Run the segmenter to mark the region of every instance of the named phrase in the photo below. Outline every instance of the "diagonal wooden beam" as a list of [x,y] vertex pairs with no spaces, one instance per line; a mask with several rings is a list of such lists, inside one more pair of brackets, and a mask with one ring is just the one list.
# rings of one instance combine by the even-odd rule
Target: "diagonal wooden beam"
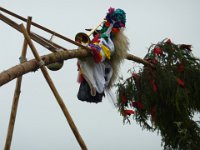
[[56,52],[56,49],[68,50],[67,49],[49,40],[45,38],[40,35],[37,34],[33,32],[32,31],[30,35],[31,39],[32,39],[38,43],[39,44],[43,46],[49,50],[53,52]]
[[[31,24],[36,27],[51,34],[53,34],[53,35],[58,37],[64,40],[77,46],[82,48],[90,50],[89,48],[79,43],[74,41],[75,40],[71,40],[71,39],[64,36],[60,34],[45,27],[37,23],[33,22]],[[3,11],[3,12],[8,14],[25,22],[27,22],[27,19],[10,11],[2,7],[0,7],[0,10]]]
[[50,77],[48,72],[44,64],[45,64],[43,60],[41,58],[37,52],[37,51],[31,40],[30,35],[29,37],[28,33],[22,23],[20,26],[20,28],[24,36],[27,41],[28,44],[31,49],[33,54],[35,57],[35,58],[40,65],[40,68],[48,84],[56,99],[66,118],[69,124],[69,125],[73,132],[79,144],[82,149],[83,150],[87,150],[86,144],[84,142],[71,116],[67,108],[57,90],[51,78]]
[[[10,150],[13,134],[14,128],[17,112],[18,104],[21,91],[22,76],[18,77],[16,81],[16,85],[14,95],[12,104],[10,117],[6,140],[4,150]],[[27,43],[25,39],[24,40],[22,50],[20,58],[20,63],[23,63],[26,59],[27,47]],[[27,31],[30,32],[31,20],[33,19],[30,17],[28,17],[27,27]]]
[[[42,37],[33,32],[30,32],[30,35],[33,40],[39,44],[43,46],[49,50],[53,52],[56,52],[55,47],[56,43],[55,45],[52,41],[51,44],[46,40],[45,42],[45,38]],[[1,20],[7,24],[11,27],[17,30],[17,31],[21,32],[19,26],[19,24],[18,24],[4,15],[0,13],[0,20]]]

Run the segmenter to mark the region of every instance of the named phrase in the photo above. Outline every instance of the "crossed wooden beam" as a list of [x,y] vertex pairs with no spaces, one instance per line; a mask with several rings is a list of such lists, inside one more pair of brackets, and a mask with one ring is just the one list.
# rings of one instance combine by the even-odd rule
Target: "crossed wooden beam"
[[[17,111],[18,104],[21,91],[22,75],[23,75],[29,72],[34,71],[40,68],[47,82],[66,118],[72,131],[74,134],[82,150],[86,150],[87,147],[78,130],[65,104],[63,100],[59,94],[45,66],[46,65],[56,62],[73,58],[77,58],[86,57],[91,55],[89,48],[78,43],[60,34],[55,32],[32,21],[32,17],[25,18],[5,9],[0,6],[0,11],[10,15],[23,21],[27,23],[26,29],[23,24],[18,24],[4,15],[0,13],[0,20],[1,20],[24,35],[24,40],[21,54],[20,59],[20,64],[0,73],[0,86],[1,86],[16,78],[17,78],[11,111],[9,123],[6,140],[4,150],[10,150],[12,138]],[[64,40],[78,46],[80,49],[73,50],[69,50],[31,31],[31,25],[36,27]],[[43,56],[39,56],[39,55],[32,41],[33,40],[43,46],[49,50],[54,53]],[[133,55],[129,54],[127,56],[127,60],[132,60],[139,63],[153,67],[149,62]],[[27,47],[29,46],[35,58],[31,60],[27,61],[26,58]],[[57,51],[57,49],[62,49],[62,51]]]
[[[44,44],[46,48],[51,49],[51,51],[55,51],[55,48],[58,48],[49,44],[52,44],[47,42],[46,43],[45,39],[40,38],[36,38],[35,34],[30,34],[31,21],[31,17],[28,18],[27,23],[27,29],[22,25],[24,24],[17,25],[16,23],[9,19],[4,16],[5,15],[0,14],[1,18],[3,21],[7,21],[6,23],[13,27],[24,35],[24,41],[21,56],[21,62],[22,64],[25,60],[27,48],[28,44],[30,48],[45,78],[58,103],[64,114],[79,144],[82,149],[86,150],[87,148],[72,118],[63,100],[59,94],[45,66],[45,62],[42,60],[37,51],[31,39],[30,35],[32,35],[32,38],[39,41],[40,45],[42,42],[44,47]],[[12,138],[14,127],[17,111],[18,104],[19,100],[21,85],[22,80],[22,76],[21,76],[17,78],[17,79],[15,91],[13,99],[12,108],[10,116],[9,124],[6,141],[4,149],[9,150],[11,145]]]

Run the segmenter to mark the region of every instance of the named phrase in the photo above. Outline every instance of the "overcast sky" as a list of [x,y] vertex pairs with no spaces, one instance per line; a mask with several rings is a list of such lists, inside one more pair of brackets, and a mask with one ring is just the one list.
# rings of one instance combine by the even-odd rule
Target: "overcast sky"
[[[147,0],[128,0],[124,1],[120,0],[103,0],[99,1],[89,0],[36,0],[32,1],[22,0],[1,0],[0,6],[12,11],[25,17],[29,16],[33,16],[33,21],[45,26],[72,39],[79,32],[85,32],[84,29],[96,26],[104,17],[109,7],[120,8],[124,10],[127,14],[127,20],[126,33],[130,42],[130,53],[140,57],[144,57],[149,46],[168,37],[175,43],[193,44],[193,52],[198,58],[200,55],[200,0]],[[161,137],[156,133],[152,133],[142,129],[140,126],[133,121],[130,125],[123,125],[123,121],[118,112],[106,98],[99,104],[91,104],[83,102],[77,100],[76,96],[78,89],[76,59],[66,61],[63,69],[57,72],[49,72],[58,90],[71,114],[76,125],[89,150],[130,150],[134,149],[143,150],[161,150]],[[27,74],[23,77],[22,89],[11,149],[14,150],[79,150],[80,148],[63,114],[40,71]],[[0,72],[9,68],[19,63],[18,59],[21,51],[23,40],[23,36],[19,33],[4,23],[0,21]],[[15,81],[12,81],[0,88],[0,149],[3,149],[6,137],[7,129],[13,94],[15,86]],[[128,77],[127,70],[133,66],[133,63],[126,60],[120,72],[123,76]],[[53,40],[69,49],[73,49],[77,47],[56,38]],[[36,44],[36,48],[41,56],[49,52],[46,49]],[[51,36],[33,27],[32,31],[39,33],[48,38]],[[34,58],[29,49],[28,59]],[[23,22],[15,19],[19,23]]]

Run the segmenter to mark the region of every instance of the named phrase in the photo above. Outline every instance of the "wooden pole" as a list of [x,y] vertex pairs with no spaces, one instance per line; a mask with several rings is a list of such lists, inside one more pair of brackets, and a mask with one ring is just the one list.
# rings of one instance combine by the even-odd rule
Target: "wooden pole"
[[[48,49],[53,52],[56,52],[55,47],[56,46],[59,48],[63,48],[65,51],[66,49],[60,46],[58,47],[55,43],[51,42],[51,43],[47,40],[44,38],[40,36],[33,32],[30,32],[31,39],[32,39],[36,42]],[[19,28],[19,24],[18,24],[12,20],[0,13],[0,19],[7,24],[18,31],[21,32]]]
[[67,49],[49,40],[45,38],[40,35],[37,34],[33,32],[32,31],[30,35],[31,39],[32,39],[49,50],[53,52],[56,52],[56,49],[60,48],[59,49],[67,50]]
[[138,57],[131,54],[127,54],[126,59],[129,60],[136,61],[134,62],[140,63],[146,66],[148,66],[154,68],[156,67],[151,63],[144,59]]
[[[0,73],[0,86],[1,86],[20,76],[30,72],[34,72],[38,70],[39,66],[36,60],[37,59],[34,59],[30,60],[21,64],[16,65]],[[41,57],[45,63],[45,65],[51,64],[52,63],[59,62],[63,60],[67,60],[75,58],[85,58],[92,55],[85,49],[75,49],[73,50],[63,51],[59,51],[55,53],[53,53],[46,55],[41,56]]]
[[75,136],[80,146],[83,150],[87,150],[87,148],[80,134],[79,133],[77,128],[73,121],[73,120],[67,108],[64,103],[64,102],[58,92],[51,78],[50,77],[46,68],[43,61],[37,52],[35,47],[32,42],[30,36],[29,37],[28,33],[22,23],[20,26],[20,28],[21,30],[31,49],[33,54],[40,65],[41,70],[46,80],[54,95],[65,116]]
[[[18,77],[16,81],[16,85],[13,99],[12,107],[10,117],[6,140],[4,150],[10,150],[14,128],[16,117],[18,105],[20,95],[21,91],[22,76]],[[27,47],[27,43],[25,39],[24,40],[22,50],[20,58],[20,63],[23,63],[26,59]],[[27,27],[27,31],[30,32],[31,20],[33,19],[30,17],[28,17]]]
[[[39,67],[37,62],[35,59],[31,59],[33,60],[30,60],[21,64],[14,66],[0,73],[0,86],[2,86],[16,78],[20,76],[31,72],[35,72]],[[41,57],[45,63],[45,65],[47,65],[53,63],[76,58],[82,58],[91,57],[91,53],[84,49],[74,49],[72,50],[64,51],[60,51],[46,55],[41,56]],[[139,58],[131,54],[128,54],[127,56],[128,60],[134,61],[138,63],[141,63],[145,65],[147,63],[149,66],[153,66],[151,64],[144,60],[145,62],[145,64],[141,61],[139,61],[144,59],[134,59],[136,58],[134,57]]]
[[[56,36],[64,40],[77,46],[82,48],[90,50],[88,47],[84,46],[81,44],[77,42],[75,42],[75,41],[68,38],[56,32],[49,29],[34,22],[31,22],[32,25],[42,30],[54,35],[55,36]],[[5,9],[5,8],[0,7],[0,10],[12,16],[21,20],[25,22],[27,22],[27,19],[14,13],[10,11]]]

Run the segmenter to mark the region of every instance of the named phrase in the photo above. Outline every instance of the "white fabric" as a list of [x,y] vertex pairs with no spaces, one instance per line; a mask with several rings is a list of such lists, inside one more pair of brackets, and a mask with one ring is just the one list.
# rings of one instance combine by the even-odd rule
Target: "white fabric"
[[[106,60],[106,57],[103,51],[102,49],[101,52],[102,54],[103,52],[102,58],[103,56],[102,62],[97,64],[97,63],[94,62],[93,58],[88,58],[84,60],[79,60],[81,71],[83,74],[89,81],[90,82],[89,85],[91,85],[95,88],[98,93],[102,93],[106,88],[111,78],[112,74],[112,68],[110,64],[109,65],[109,60]],[[100,38],[100,43],[102,43],[104,42],[108,47],[112,56],[113,52],[114,54],[114,45],[108,33],[108,42],[106,42],[106,40],[102,38],[101,40]],[[106,76],[105,71],[106,68],[109,68],[110,70],[110,71]],[[104,79],[107,78],[107,81]]]

